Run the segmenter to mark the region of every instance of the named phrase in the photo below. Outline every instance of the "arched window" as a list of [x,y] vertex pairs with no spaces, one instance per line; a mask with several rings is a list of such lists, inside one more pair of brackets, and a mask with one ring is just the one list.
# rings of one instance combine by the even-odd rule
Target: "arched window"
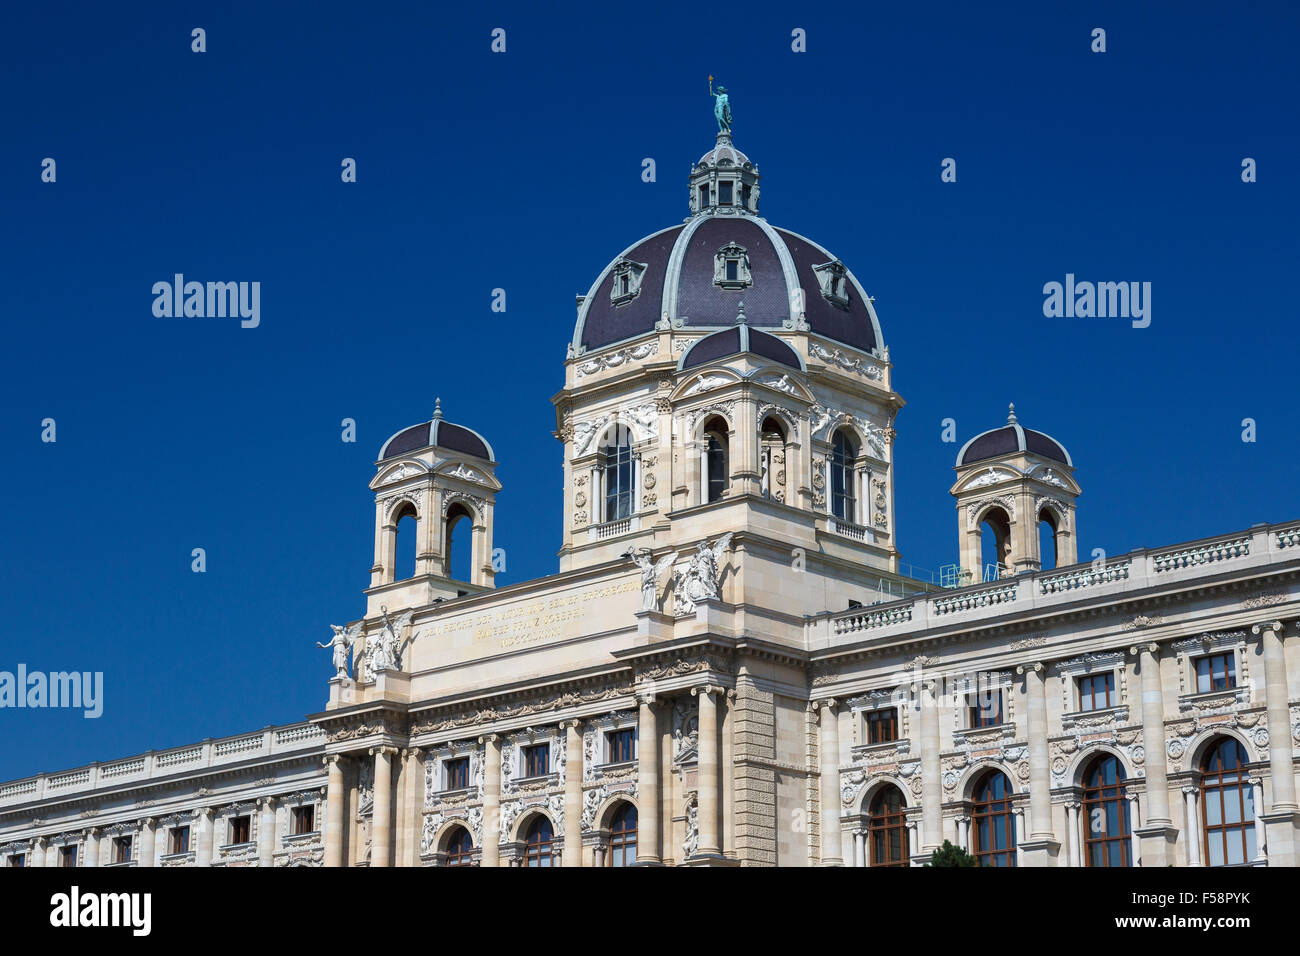
[[991,508],[981,517],[980,534],[981,560],[984,566],[983,580],[996,580],[1004,576],[1009,570],[1011,550],[1010,519],[1006,511],[1001,508]]
[[868,812],[869,853],[868,866],[907,866],[906,853],[907,839],[901,791],[891,785],[885,785],[872,800]]
[[786,500],[785,491],[787,479],[786,465],[787,461],[785,427],[774,417],[768,417],[762,424],[760,438],[760,490],[764,497],[782,502]]
[[1049,509],[1045,508],[1039,513],[1038,522],[1040,568],[1045,570],[1055,568],[1058,561],[1057,533],[1058,529],[1056,516]]
[[832,514],[836,517],[849,522],[856,522],[856,498],[854,486],[854,462],[857,456],[857,446],[846,430],[839,430],[834,433],[830,472],[831,500]]
[[471,866],[473,848],[472,839],[469,831],[462,827],[454,827],[444,842],[445,866]]
[[972,830],[973,852],[979,865],[989,867],[1015,867],[1015,826],[1011,800],[1011,788],[1005,775],[998,771],[989,771],[977,782],[972,799]]
[[604,522],[623,520],[631,516],[634,508],[632,437],[630,431],[625,426],[616,426],[610,433],[610,442],[602,448],[603,487],[604,499]]
[[1223,737],[1212,743],[1201,762],[1201,794],[1202,816],[1207,866],[1220,866],[1246,863],[1254,859],[1256,852],[1254,821],[1256,812],[1252,786],[1247,779],[1246,767],[1247,755],[1243,746],[1234,738]]
[[704,435],[705,443],[703,477],[705,501],[710,502],[721,500],[728,489],[730,480],[729,467],[729,448],[728,435],[729,427],[723,419],[714,417],[705,424]]
[[554,865],[552,852],[553,828],[550,819],[539,815],[530,825],[526,832],[524,842],[524,867],[550,867]]
[[469,582],[473,580],[472,542],[474,521],[472,513],[465,505],[458,502],[452,504],[448,509],[445,524],[444,575],[453,580]]
[[393,559],[394,581],[406,580],[414,576],[416,567],[418,518],[414,506],[406,501],[398,509],[394,517],[394,554]]
[[635,806],[626,802],[619,805],[611,820],[608,859],[608,866],[623,867],[632,865],[636,860],[638,814]]
[[1125,785],[1125,773],[1117,757],[1110,754],[1103,754],[1094,759],[1088,766],[1083,776],[1084,847],[1087,867],[1127,867],[1132,865],[1129,807]]

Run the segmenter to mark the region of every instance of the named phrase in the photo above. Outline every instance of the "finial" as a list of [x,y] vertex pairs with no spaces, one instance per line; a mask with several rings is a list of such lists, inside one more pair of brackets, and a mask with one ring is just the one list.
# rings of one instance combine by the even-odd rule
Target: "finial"
[[435,410],[433,416],[433,420],[441,420],[443,416],[441,408],[441,401],[439,396],[435,402]]
[[1007,425],[1013,425],[1019,423],[1015,414],[1015,408],[1014,403],[1009,403],[1009,412],[1007,420]]
[[735,321],[737,325],[746,325],[747,323],[744,309],[743,300],[740,300],[738,304],[738,313]]

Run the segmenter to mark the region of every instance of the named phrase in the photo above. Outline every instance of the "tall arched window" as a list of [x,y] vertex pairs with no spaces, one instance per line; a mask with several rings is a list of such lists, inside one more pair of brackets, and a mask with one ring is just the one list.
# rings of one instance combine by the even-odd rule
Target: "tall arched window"
[[854,462],[857,456],[857,446],[847,431],[842,429],[835,432],[832,443],[832,454],[830,465],[831,506],[833,515],[843,520],[851,522],[856,521],[856,498],[854,486]]
[[398,509],[394,517],[394,553],[393,557],[394,581],[406,580],[414,576],[416,567],[418,518],[415,507],[406,501]]
[[553,867],[552,843],[554,834],[551,822],[548,818],[538,815],[525,832],[524,847],[524,866],[529,867]]
[[629,803],[621,803],[611,818],[608,859],[608,866],[619,867],[631,866],[636,860],[638,815],[636,807]]
[[617,426],[610,434],[611,441],[602,448],[604,507],[604,522],[623,520],[631,516],[634,508],[633,465],[631,434],[624,426]]
[[454,827],[446,838],[444,848],[446,866],[471,866],[473,848],[472,839],[469,831],[462,827]]
[[786,500],[785,491],[787,479],[786,465],[787,461],[785,427],[774,417],[768,417],[762,424],[760,435],[760,490],[764,497],[782,502]]
[[998,771],[989,771],[977,782],[972,798],[972,824],[973,852],[980,866],[993,867],[1015,867],[1015,826],[1011,800],[1011,788],[1005,775]]
[[458,502],[448,508],[445,523],[444,575],[452,580],[469,582],[473,580],[472,538],[474,521],[472,513],[465,505]]
[[1041,569],[1052,569],[1056,567],[1058,558],[1057,539],[1057,519],[1050,509],[1044,508],[1038,516],[1038,525],[1040,560]]
[[1125,785],[1125,773],[1117,757],[1109,753],[1097,757],[1089,764],[1083,776],[1083,791],[1084,841],[1086,865],[1094,867],[1126,867],[1132,865],[1129,807]]
[[728,488],[730,480],[729,467],[729,448],[728,435],[729,427],[725,420],[716,417],[709,420],[705,425],[703,438],[705,443],[703,477],[705,500],[711,502],[722,500]]
[[871,866],[907,866],[906,853],[907,839],[901,791],[891,785],[885,785],[872,800],[868,812],[869,857],[867,862]]
[[1245,766],[1248,759],[1244,748],[1236,739],[1224,737],[1212,743],[1201,762],[1201,794],[1202,816],[1207,866],[1220,866],[1246,863],[1255,858],[1256,848],[1254,823],[1256,811],[1254,804],[1253,787],[1248,780]]
[[981,560],[984,566],[982,580],[996,580],[1005,575],[1009,569],[1011,548],[1010,519],[1006,511],[999,507],[994,507],[985,512],[981,519],[980,532]]

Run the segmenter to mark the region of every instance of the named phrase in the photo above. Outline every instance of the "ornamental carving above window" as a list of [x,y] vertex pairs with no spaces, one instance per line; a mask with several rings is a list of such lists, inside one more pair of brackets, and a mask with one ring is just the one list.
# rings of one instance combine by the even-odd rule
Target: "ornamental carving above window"
[[639,294],[642,278],[647,267],[647,263],[638,263],[622,257],[615,264],[612,271],[611,300],[614,305],[620,305],[633,299]]
[[719,249],[715,257],[715,269],[714,284],[726,289],[743,289],[752,285],[749,257],[746,248],[732,242]]

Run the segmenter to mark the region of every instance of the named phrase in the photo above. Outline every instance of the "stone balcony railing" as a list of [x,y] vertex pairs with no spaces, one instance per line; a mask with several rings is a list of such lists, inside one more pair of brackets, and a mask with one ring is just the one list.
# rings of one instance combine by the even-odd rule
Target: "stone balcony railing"
[[1157,549],[1140,549],[1105,561],[1024,574],[992,582],[926,594],[907,599],[810,617],[806,624],[808,646],[816,650],[854,639],[877,638],[886,639],[940,626],[979,626],[982,621],[1016,614],[1048,611],[1090,598],[1117,600],[1127,595],[1172,584],[1178,585],[1233,572],[1248,572],[1285,564],[1300,564],[1300,524],[1294,521],[1276,525],[1259,525],[1249,531]]
[[325,736],[318,726],[305,722],[278,727],[269,727],[256,733],[205,741],[199,744],[162,751],[153,751],[130,758],[17,780],[0,785],[0,809],[54,798],[63,799],[94,790],[140,784],[182,773],[188,774],[256,760],[260,758],[275,758],[323,748]]

